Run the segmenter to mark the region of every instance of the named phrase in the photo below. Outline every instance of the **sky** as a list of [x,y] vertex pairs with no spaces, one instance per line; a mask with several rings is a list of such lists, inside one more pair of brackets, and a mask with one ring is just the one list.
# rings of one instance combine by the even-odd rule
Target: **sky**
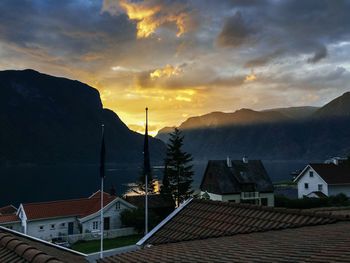
[[350,89],[350,1],[334,0],[207,0],[147,0],[141,1],[121,0],[0,0],[0,70],[31,68],[47,74],[75,79],[99,89],[104,107],[114,110],[130,129],[143,132],[145,120],[145,106],[149,107],[149,132],[154,136],[161,127],[178,125],[189,117],[216,111],[232,112],[242,108],[258,110],[279,107],[302,106],[321,106]]

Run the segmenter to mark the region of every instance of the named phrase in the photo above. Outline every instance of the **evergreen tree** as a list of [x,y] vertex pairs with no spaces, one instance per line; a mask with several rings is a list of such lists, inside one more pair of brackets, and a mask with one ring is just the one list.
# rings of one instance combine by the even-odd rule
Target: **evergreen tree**
[[166,157],[164,161],[165,166],[163,180],[163,185],[161,188],[161,194],[163,194],[165,198],[171,198],[174,204],[177,204],[177,206],[187,199],[193,195],[193,191],[191,187],[193,180],[193,174],[192,168],[193,166],[189,163],[193,160],[191,154],[182,151],[183,141],[184,138],[179,130],[175,128],[173,133],[170,134],[169,142],[167,145],[167,150]]

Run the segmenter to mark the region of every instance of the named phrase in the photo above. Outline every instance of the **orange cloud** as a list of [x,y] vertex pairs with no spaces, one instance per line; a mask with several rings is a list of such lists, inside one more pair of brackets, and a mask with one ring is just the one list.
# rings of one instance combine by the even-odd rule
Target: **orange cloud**
[[[185,13],[175,8],[166,10],[166,6],[160,3],[159,4],[155,3],[153,5],[145,2],[137,2],[133,3],[128,0],[122,0],[117,4],[124,9],[130,20],[137,20],[137,38],[147,38],[155,32],[158,27],[167,23],[175,23],[178,29],[177,38],[184,34],[187,30],[187,25],[189,21],[189,16]],[[106,9],[106,6],[103,8]]]
[[251,75],[246,76],[244,82],[247,82],[255,80],[257,78],[255,74],[253,73],[249,74]]
[[169,77],[173,75],[178,75],[181,70],[179,66],[174,67],[171,65],[167,64],[165,68],[163,69],[157,69],[149,74],[152,80],[153,79],[164,77],[164,76]]

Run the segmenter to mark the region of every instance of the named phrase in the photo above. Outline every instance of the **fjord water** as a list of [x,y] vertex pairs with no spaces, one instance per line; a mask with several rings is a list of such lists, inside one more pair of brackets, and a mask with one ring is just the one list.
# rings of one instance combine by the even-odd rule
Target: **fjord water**
[[[82,198],[87,197],[100,189],[99,165],[75,165],[51,165],[29,166],[0,166],[0,175],[1,179],[0,188],[0,206],[4,206],[10,204],[17,206],[21,203],[38,202]],[[130,184],[136,181],[140,175],[140,165],[136,164],[122,164],[118,165],[108,165],[106,169],[105,190],[108,191],[113,184],[117,194],[125,194],[130,188]],[[263,163],[272,181],[274,182],[291,179],[291,172],[302,169],[311,161],[305,160],[297,160],[293,161],[287,160],[265,160]],[[195,172],[193,187],[198,190],[206,166],[206,162],[195,162],[193,168]],[[154,177],[161,180],[162,176],[162,168],[152,169]]]

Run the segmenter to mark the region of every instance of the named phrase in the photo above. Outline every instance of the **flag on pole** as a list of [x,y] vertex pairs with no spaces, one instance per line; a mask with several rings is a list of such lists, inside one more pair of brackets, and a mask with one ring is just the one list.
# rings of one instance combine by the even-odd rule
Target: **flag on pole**
[[150,160],[148,142],[148,108],[146,108],[146,126],[145,130],[144,147],[144,159],[143,174],[145,175],[149,175],[151,169],[150,168]]
[[102,140],[101,144],[100,161],[100,177],[103,178],[105,177],[105,150],[104,133],[104,126],[102,123]]

